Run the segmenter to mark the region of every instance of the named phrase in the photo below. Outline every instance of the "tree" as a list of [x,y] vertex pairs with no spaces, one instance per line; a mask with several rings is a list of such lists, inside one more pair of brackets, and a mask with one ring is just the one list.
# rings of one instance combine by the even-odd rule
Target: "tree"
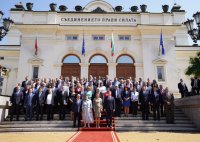
[[198,52],[196,57],[191,57],[189,62],[190,64],[188,68],[186,70],[186,75],[192,75],[196,77],[200,77],[200,51]]

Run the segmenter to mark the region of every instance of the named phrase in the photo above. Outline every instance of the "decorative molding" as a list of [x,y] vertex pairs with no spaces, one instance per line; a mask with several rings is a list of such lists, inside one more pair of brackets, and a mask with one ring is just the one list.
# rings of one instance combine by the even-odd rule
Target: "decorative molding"
[[35,57],[30,59],[29,58],[28,63],[35,65],[43,65],[44,60],[39,58],[40,57]]
[[152,61],[154,62],[152,63],[157,64],[166,64],[167,62],[167,60],[160,58],[158,58]]

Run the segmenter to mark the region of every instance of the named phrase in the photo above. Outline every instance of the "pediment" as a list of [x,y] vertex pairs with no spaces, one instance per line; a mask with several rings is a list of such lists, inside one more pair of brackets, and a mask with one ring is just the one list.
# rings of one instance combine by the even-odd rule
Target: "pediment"
[[29,58],[28,63],[36,65],[42,65],[44,61],[44,60],[38,57],[35,57],[30,59]]
[[102,0],[97,0],[93,1],[89,3],[84,7],[83,12],[96,12],[101,13],[110,12],[114,12],[114,8],[108,3]]
[[152,61],[154,62],[152,63],[157,64],[166,64],[167,62],[167,60],[159,58],[156,59]]

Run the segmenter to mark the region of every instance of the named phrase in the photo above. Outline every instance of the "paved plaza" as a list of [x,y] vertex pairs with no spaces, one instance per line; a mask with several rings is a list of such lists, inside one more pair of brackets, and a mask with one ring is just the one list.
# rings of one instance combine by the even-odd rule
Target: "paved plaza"
[[[157,132],[121,132],[117,134],[121,142],[199,142],[200,140],[200,133],[181,133]],[[74,132],[43,132],[37,133],[39,132],[35,133],[1,133],[0,136],[0,142],[46,142],[65,142],[76,133]]]

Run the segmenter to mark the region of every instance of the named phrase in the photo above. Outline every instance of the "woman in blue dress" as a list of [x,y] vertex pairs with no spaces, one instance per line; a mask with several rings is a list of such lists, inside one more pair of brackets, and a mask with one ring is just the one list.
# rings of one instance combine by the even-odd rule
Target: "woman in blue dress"
[[127,116],[128,118],[130,104],[131,100],[130,102],[130,92],[128,88],[129,87],[125,87],[123,93],[123,102],[124,112],[124,116]]

